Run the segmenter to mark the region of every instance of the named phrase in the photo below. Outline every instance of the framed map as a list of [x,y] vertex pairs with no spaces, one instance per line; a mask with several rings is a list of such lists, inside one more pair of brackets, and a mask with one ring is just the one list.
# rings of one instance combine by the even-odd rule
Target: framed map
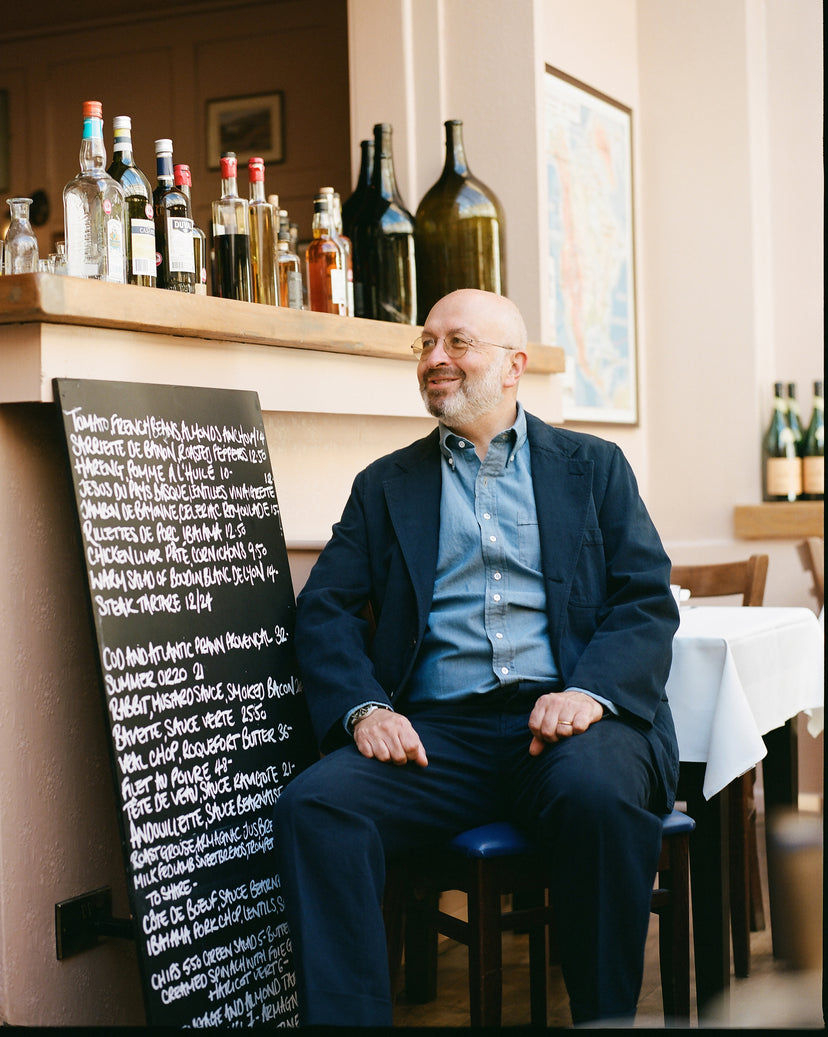
[[631,110],[550,66],[545,67],[545,145],[548,209],[548,265],[550,317],[555,336],[553,342],[565,350],[566,366],[563,414],[565,420],[638,424],[634,258]]

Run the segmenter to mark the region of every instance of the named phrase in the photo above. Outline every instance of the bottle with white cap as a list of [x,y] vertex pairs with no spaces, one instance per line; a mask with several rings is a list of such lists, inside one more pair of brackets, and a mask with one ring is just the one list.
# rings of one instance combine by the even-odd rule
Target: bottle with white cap
[[157,283],[158,287],[191,294],[196,294],[196,282],[193,237],[193,222],[188,197],[174,184],[173,151],[171,139],[157,139],[155,143],[157,167],[157,185],[153,193],[156,239]]

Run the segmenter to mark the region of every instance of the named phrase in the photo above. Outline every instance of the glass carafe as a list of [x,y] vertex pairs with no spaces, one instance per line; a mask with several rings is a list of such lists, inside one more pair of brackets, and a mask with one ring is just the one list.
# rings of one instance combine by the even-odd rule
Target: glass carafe
[[38,244],[29,219],[29,208],[32,203],[32,198],[9,198],[7,202],[11,211],[11,221],[5,237],[4,258],[4,274],[10,274],[36,272],[38,268]]

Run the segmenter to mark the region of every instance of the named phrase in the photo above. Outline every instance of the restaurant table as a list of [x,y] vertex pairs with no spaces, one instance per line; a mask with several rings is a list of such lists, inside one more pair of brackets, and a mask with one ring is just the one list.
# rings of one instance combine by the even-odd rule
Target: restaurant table
[[[807,608],[696,606],[689,604],[680,608],[680,625],[673,642],[673,660],[666,689],[675,721],[681,763],[679,792],[697,826],[691,839],[691,876],[697,998],[700,1012],[730,984],[728,786],[762,760],[766,812],[776,806],[796,806],[798,792],[795,718],[801,711],[809,712],[808,730],[815,737],[822,728],[824,696],[824,632],[815,614]],[[771,927],[775,899],[771,890]]]

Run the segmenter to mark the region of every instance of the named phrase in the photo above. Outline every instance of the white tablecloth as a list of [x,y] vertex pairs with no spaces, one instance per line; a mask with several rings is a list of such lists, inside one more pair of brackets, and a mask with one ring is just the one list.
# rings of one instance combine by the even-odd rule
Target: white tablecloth
[[703,791],[707,800],[767,755],[761,736],[802,711],[810,711],[809,731],[815,735],[821,730],[824,699],[824,631],[813,612],[805,608],[682,606],[680,626],[673,643],[673,661],[666,689],[674,717],[681,762],[706,762]]

